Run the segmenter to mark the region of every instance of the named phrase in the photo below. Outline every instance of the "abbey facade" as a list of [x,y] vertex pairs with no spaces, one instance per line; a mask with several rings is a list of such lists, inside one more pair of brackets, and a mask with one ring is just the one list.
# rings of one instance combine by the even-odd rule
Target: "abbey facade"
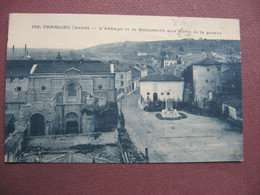
[[[115,75],[111,66],[98,61],[53,61],[55,62],[31,64],[28,73],[28,77],[25,77],[27,87],[19,88],[18,93],[25,90],[22,97],[24,102],[19,105],[19,116],[17,117],[19,122],[27,124],[28,136],[54,135],[61,134],[69,134],[88,133],[92,132],[105,122],[100,119],[95,118],[94,112],[97,107],[100,108],[105,107],[110,102],[115,102]],[[14,89],[10,89],[7,84],[6,88],[7,94]]]

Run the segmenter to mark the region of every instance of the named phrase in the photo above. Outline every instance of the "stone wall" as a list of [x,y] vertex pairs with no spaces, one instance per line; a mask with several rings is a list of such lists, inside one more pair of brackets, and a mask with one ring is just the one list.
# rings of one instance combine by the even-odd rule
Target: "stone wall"
[[15,126],[16,128],[16,129],[13,133],[9,134],[9,135],[5,141],[5,162],[17,162],[19,159],[24,146],[24,139],[26,135],[27,126],[23,123],[16,122]]
[[53,150],[62,149],[67,149],[72,147],[73,146],[84,144],[98,145],[113,144],[117,144],[118,134],[117,130],[113,132],[103,133],[78,134],[80,135],[59,135],[32,137],[26,139],[26,146],[29,147],[41,147],[47,149]]

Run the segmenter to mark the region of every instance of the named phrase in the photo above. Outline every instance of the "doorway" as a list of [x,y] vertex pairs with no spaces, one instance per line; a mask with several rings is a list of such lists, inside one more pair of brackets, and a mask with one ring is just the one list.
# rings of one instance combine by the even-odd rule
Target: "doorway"
[[159,94],[155,93],[153,95],[153,100],[155,103],[158,99],[158,95]]
[[41,136],[45,134],[44,131],[45,133],[45,128],[44,117],[40,114],[33,114],[30,118],[30,128],[31,136]]

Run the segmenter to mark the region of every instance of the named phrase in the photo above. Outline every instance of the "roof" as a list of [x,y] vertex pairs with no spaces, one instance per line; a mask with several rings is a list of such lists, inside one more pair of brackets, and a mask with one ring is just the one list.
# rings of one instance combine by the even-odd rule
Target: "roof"
[[121,65],[115,65],[115,72],[126,72],[130,70],[130,67],[129,66]]
[[69,60],[58,61],[56,60],[7,60],[6,67],[6,77],[28,77],[32,68],[34,64],[38,64],[34,72],[35,73],[63,73],[67,70],[71,69],[72,68],[77,69],[83,73],[84,74],[99,74],[110,73],[110,66],[100,61],[93,61],[87,60],[89,61]]
[[207,58],[201,60],[191,64],[194,65],[198,65],[205,66],[216,65],[220,65],[221,63],[211,58],[207,57]]
[[150,82],[148,81],[157,82],[168,82],[183,81],[183,79],[179,77],[177,77],[171,74],[153,74],[149,75],[141,79],[140,78],[140,82]]
[[110,66],[106,64],[99,61],[87,61],[82,63],[76,62],[71,62],[67,61],[69,62],[58,64],[53,63],[43,64],[37,64],[37,66],[33,74],[62,74],[71,69],[78,70],[82,73],[85,74],[110,74]]
[[37,60],[7,60],[6,67],[6,77],[28,77],[31,69],[33,65],[38,63],[41,61]]
[[223,70],[223,74],[225,72],[234,71],[241,71],[241,62],[237,63],[233,63],[229,64],[231,63],[225,65],[227,65],[229,67],[224,71]]
[[155,72],[154,68],[148,65],[147,64],[147,69],[148,73],[152,73]]

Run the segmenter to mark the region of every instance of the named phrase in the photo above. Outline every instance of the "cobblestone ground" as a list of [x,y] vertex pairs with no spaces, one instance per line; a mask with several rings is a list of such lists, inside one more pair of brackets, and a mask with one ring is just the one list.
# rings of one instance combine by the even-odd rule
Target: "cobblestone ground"
[[188,117],[180,120],[160,120],[155,116],[157,112],[145,112],[138,107],[137,101],[140,96],[138,90],[125,97],[122,101],[122,110],[124,114],[126,122],[125,126],[131,138],[138,150],[144,153],[146,146],[149,151],[149,158],[150,162],[199,162],[222,161],[241,161],[243,157],[243,138],[242,131],[238,131],[233,125],[221,119],[212,117],[208,117],[191,114],[180,111]]

